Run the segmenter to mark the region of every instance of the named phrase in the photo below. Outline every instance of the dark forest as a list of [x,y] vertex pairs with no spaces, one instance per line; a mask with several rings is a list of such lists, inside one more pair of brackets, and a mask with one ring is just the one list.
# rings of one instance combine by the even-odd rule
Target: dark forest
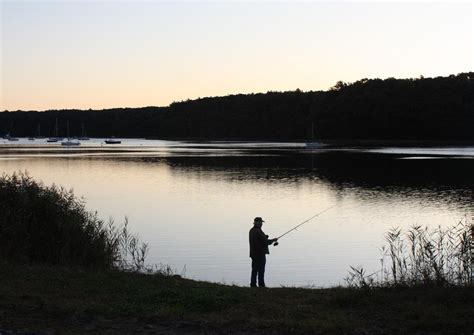
[[298,89],[294,91],[231,95],[222,97],[209,97],[173,103],[167,107],[120,108],[97,110],[4,111],[0,113],[0,134],[15,136],[53,136],[54,125],[58,119],[60,136],[66,136],[66,123],[69,122],[71,136],[83,135],[82,128],[89,137],[137,137],[171,139],[270,140],[311,140],[313,124],[316,140],[343,140],[358,139],[363,140],[474,141],[474,72],[445,77],[408,79],[362,79],[353,83],[339,82],[327,91],[314,91],[304,92]]

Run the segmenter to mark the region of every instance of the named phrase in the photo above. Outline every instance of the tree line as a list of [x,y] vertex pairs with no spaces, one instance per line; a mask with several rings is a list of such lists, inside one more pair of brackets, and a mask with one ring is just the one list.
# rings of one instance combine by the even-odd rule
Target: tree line
[[474,141],[474,71],[445,77],[406,79],[362,79],[352,83],[339,82],[327,91],[314,91],[304,92],[298,89],[294,91],[231,95],[220,97],[209,97],[172,103],[166,107],[122,108],[99,110],[4,111],[0,113],[0,133],[16,136],[36,136],[39,129],[42,136],[53,136],[55,124],[58,119],[60,137],[66,135],[66,122],[69,122],[71,136],[81,136],[83,128],[89,137],[130,137],[199,139],[256,140],[307,140],[311,138],[313,127],[316,139],[336,140],[342,139],[381,140],[447,140]]

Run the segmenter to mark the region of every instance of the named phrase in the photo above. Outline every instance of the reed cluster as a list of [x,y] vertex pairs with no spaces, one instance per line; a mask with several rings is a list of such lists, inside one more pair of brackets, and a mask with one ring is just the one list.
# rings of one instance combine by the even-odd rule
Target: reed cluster
[[127,228],[127,218],[122,228],[116,228],[111,218],[107,223],[99,218],[96,212],[90,212],[86,210],[84,200],[76,197],[72,191],[56,185],[46,186],[30,177],[27,172],[8,175],[4,174],[0,179],[0,261],[30,264],[34,263],[84,267],[101,269],[112,268],[139,270],[145,269],[145,258],[149,247],[140,241],[136,236],[130,234]]
[[380,286],[424,286],[428,285],[447,286],[468,286],[473,284],[474,268],[474,225],[470,224],[467,217],[449,228],[438,227],[434,229],[420,226],[413,226],[405,233],[399,228],[393,228],[385,235],[386,245],[381,248],[380,270],[368,275],[362,266],[352,267],[346,280],[349,286],[363,287]]

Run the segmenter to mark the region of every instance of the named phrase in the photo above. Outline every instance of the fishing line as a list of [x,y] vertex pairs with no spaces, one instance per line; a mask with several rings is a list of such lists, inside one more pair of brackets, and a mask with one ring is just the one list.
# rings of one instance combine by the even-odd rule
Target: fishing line
[[289,230],[276,238],[279,239],[291,232],[295,230],[301,226],[317,217],[322,214],[326,212],[335,207],[337,206],[335,205],[333,205],[317,213],[311,217],[300,223]]

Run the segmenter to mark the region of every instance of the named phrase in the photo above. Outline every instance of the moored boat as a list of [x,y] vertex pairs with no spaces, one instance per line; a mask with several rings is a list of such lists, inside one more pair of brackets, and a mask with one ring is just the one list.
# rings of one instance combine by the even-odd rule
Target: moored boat
[[58,142],[63,140],[63,138],[59,137],[58,138],[59,131],[59,127],[58,120],[56,117],[55,121],[54,132],[54,136],[47,139],[48,144],[49,143],[53,143]]
[[85,127],[84,128],[84,123],[82,123],[82,133],[80,137],[77,138],[82,141],[86,140],[90,140],[90,138],[86,136]]
[[61,142],[61,145],[64,146],[80,146],[81,144],[78,140],[70,139],[68,137],[68,139]]
[[9,134],[6,134],[3,138],[9,141],[19,141],[19,138],[13,137],[8,133]]
[[61,142],[61,145],[64,146],[80,146],[81,144],[77,138],[70,138],[69,127],[69,121],[67,121],[67,140]]
[[105,142],[107,144],[121,144],[121,140],[113,138],[108,138],[110,139],[106,139]]

